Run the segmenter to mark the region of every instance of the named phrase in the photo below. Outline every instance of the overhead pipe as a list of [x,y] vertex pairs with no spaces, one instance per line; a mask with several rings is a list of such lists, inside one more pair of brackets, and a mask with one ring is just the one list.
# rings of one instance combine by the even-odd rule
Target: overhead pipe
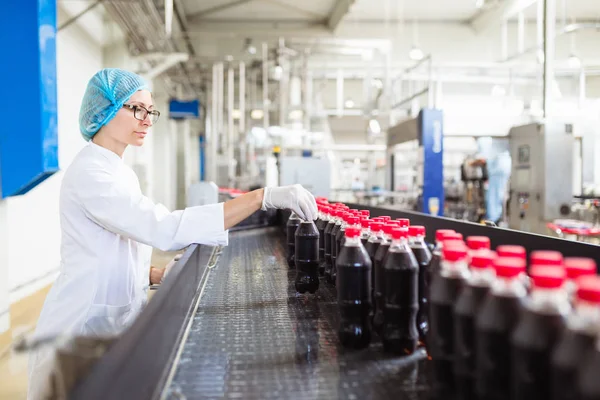
[[266,131],[269,127],[269,109],[268,84],[268,46],[266,42],[262,43],[262,89],[263,97],[262,95],[263,113],[263,122],[264,128]]
[[229,65],[228,70],[228,75],[227,114],[228,118],[227,129],[227,142],[226,150],[228,177],[229,181],[234,179],[233,163],[234,157],[234,117],[233,113],[234,109],[234,70],[233,66]]

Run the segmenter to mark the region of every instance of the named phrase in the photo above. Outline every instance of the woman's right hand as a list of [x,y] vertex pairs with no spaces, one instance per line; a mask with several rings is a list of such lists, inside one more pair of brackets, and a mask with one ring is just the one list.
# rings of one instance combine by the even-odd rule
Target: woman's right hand
[[318,213],[317,205],[313,195],[299,184],[280,187],[268,187],[264,188],[263,200],[261,209],[266,210],[270,208],[283,209],[288,209],[296,213],[302,219],[306,221],[312,221],[317,219]]

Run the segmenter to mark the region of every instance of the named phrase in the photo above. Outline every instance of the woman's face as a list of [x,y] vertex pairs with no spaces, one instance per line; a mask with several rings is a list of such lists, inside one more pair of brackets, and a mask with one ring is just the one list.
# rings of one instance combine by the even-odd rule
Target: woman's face
[[[153,125],[148,114],[143,121],[135,118],[135,111],[128,106],[142,107],[149,111],[153,110],[152,96],[149,90],[139,90],[132,95],[129,100],[125,102],[125,106],[119,110],[114,118],[105,126],[107,135],[112,139],[124,145],[142,146],[149,129]],[[142,110],[138,110],[137,115],[143,114]]]

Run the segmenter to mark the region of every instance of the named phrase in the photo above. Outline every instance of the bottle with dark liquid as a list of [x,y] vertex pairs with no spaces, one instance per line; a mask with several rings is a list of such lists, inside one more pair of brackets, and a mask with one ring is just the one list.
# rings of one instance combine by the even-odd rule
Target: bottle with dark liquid
[[428,310],[429,288],[430,283],[429,279],[429,271],[432,255],[424,240],[426,232],[424,226],[411,226],[408,228],[409,240],[409,245],[418,263],[418,293],[419,305],[417,315],[417,327],[419,334],[419,340],[425,344],[428,330]]
[[494,261],[494,266],[496,277],[477,314],[475,323],[476,329],[476,393],[481,400],[503,400],[510,399],[511,367],[511,346],[510,337],[518,320],[523,300],[526,295],[526,291],[520,278],[520,274],[525,267],[525,259],[497,257]]
[[293,211],[288,220],[286,225],[287,237],[287,261],[289,267],[295,267],[295,234],[296,230],[300,224],[301,220]]
[[578,371],[577,383],[575,388],[577,395],[577,400],[600,400],[600,338],[597,338],[594,350],[586,357],[581,362],[581,366]]
[[[574,310],[567,319],[567,327],[558,342],[552,355],[552,374],[550,382],[552,383],[552,400],[577,400],[577,380],[579,367],[583,365],[584,370],[588,368],[583,361],[594,352],[600,320],[600,276],[585,276],[577,280],[577,289]],[[596,378],[600,377],[600,369],[595,369]]]
[[392,236],[391,238],[392,230],[397,226],[394,224],[388,223],[383,226],[384,232],[383,240],[379,245],[375,254],[373,268],[375,269],[374,274],[375,279],[374,288],[374,305],[373,328],[379,335],[383,326],[384,317],[383,313],[384,305],[384,292],[385,284],[383,271],[383,267],[391,242]]
[[440,229],[436,231],[436,243],[433,251],[432,252],[432,260],[430,264],[429,272],[430,272],[429,282],[432,282],[434,272],[439,272],[441,259],[442,257],[443,245],[446,235],[451,234],[457,233],[453,230]]
[[417,346],[419,336],[417,328],[418,294],[418,271],[419,267],[416,258],[408,244],[408,228],[393,228],[392,233],[392,240],[383,267],[384,290],[383,295],[383,317],[382,340],[385,351],[403,355],[412,354]]
[[317,227],[313,221],[302,221],[298,227],[295,234],[295,254],[296,274],[295,285],[296,291],[302,294],[308,292],[315,293],[319,286],[319,232]]
[[494,279],[493,261],[496,254],[484,248],[483,249],[471,251],[470,275],[463,287],[454,306],[454,346],[455,352],[454,373],[458,399],[475,399],[475,373],[476,353],[475,342],[476,338],[475,319]]
[[394,221],[398,227],[407,228],[410,226],[410,220],[405,218],[398,218]]
[[576,281],[585,276],[595,276],[597,273],[597,269],[595,261],[591,258],[577,257],[568,257],[564,259],[564,267],[566,271],[567,279],[564,286],[565,295],[572,303],[575,297],[575,293],[577,288]]
[[[371,260],[373,266],[372,271],[372,284],[374,285],[375,280],[374,273],[374,258],[377,250],[379,246],[384,239],[385,234],[383,230],[384,223],[379,220],[373,220],[370,225],[371,234],[369,238],[366,243],[365,248]],[[373,292],[374,294],[374,287]]]
[[536,265],[531,268],[530,275],[533,285],[532,292],[522,311],[521,316],[511,337],[512,349],[512,398],[519,400],[547,400],[551,395],[551,357],[557,342],[564,330],[566,315],[570,312],[570,307],[561,289],[565,279],[565,270],[555,266]]
[[345,224],[345,220],[347,212],[345,211],[340,211],[334,227],[333,228],[330,235],[331,247],[331,254],[332,266],[330,274],[330,280],[327,281],[335,286],[336,268],[336,261],[338,249],[337,248],[337,235],[341,228],[342,224]]
[[370,321],[371,305],[371,262],[360,240],[360,229],[355,226],[350,226],[345,230],[346,239],[337,260],[337,298],[341,316],[338,334],[340,341],[344,347],[359,349],[367,347],[370,343],[372,334]]
[[491,246],[491,242],[489,238],[485,236],[469,236],[466,240],[467,246],[471,251],[482,250],[482,249],[486,250],[490,250]]
[[337,256],[341,249],[341,240],[345,234],[345,230],[348,225],[348,219],[354,215],[350,212],[344,212],[341,217],[341,223],[338,228],[337,224],[332,233],[332,261],[333,263],[331,275],[333,285],[336,285],[337,269]]
[[317,221],[317,228],[319,232],[319,271],[320,275],[324,275],[325,265],[325,233],[324,231],[329,221],[329,214],[330,210],[329,206],[323,205],[319,207],[319,217]]
[[432,359],[434,379],[433,388],[436,395],[447,395],[453,392],[455,387],[454,383],[453,368],[455,356],[454,343],[453,308],[462,287],[469,274],[468,266],[466,262],[467,250],[465,245],[458,242],[450,245],[444,244],[440,273],[433,276],[430,293],[429,315],[429,331],[427,341],[429,353]]
[[496,248],[496,250],[498,257],[505,257],[521,259],[523,260],[523,265],[522,270],[520,274],[520,279],[527,291],[529,291],[531,285],[529,277],[527,274],[526,265],[527,259],[527,255],[526,251],[524,247],[519,245],[501,245]]
[[331,212],[331,217],[324,231],[325,237],[324,241],[325,249],[325,269],[324,274],[326,282],[332,283],[331,279],[331,275],[333,263],[332,256],[332,247],[331,235],[339,219],[342,212],[340,209],[336,209]]
[[367,243],[371,235],[371,230],[370,228],[371,222],[372,221],[367,218],[361,218],[360,220],[361,230],[361,234],[360,236],[362,245],[366,250],[367,244]]

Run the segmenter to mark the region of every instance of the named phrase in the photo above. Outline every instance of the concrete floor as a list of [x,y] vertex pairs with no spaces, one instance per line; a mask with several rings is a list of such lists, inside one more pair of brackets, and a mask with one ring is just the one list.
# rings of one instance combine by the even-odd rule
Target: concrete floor
[[[11,305],[11,329],[8,333],[0,335],[0,400],[5,400],[25,399],[27,391],[27,355],[15,353],[11,348],[12,343],[14,338],[33,329],[41,311],[42,306],[50,287],[49,286],[18,302]],[[178,252],[162,252],[155,249],[152,259],[152,265],[161,268],[167,265]]]

